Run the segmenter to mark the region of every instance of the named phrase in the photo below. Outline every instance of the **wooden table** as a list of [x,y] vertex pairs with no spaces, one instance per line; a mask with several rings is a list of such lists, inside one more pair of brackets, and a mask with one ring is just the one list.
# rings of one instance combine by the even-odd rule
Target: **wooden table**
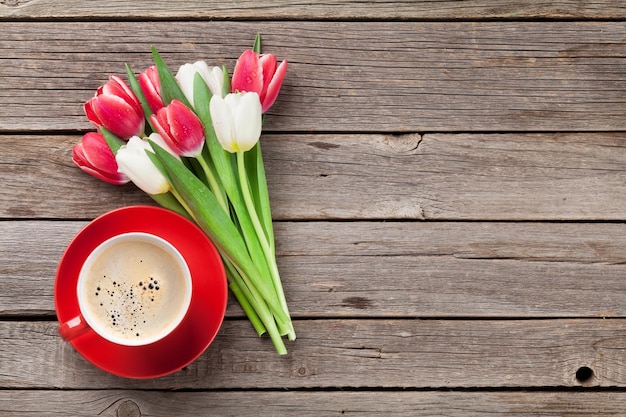
[[[396,415],[403,416],[625,416],[626,409],[626,7],[612,0],[516,1],[322,1],[306,6],[294,1],[122,1],[0,0],[0,414],[4,416],[286,416]],[[262,140],[275,221],[279,266],[298,335],[287,356],[278,357],[268,339],[259,339],[233,300],[217,339],[195,363],[172,375],[154,380],[128,380],[96,370],[58,336],[53,300],[53,282],[60,255],[75,233],[96,216],[122,206],[152,202],[132,186],[114,187],[87,176],[71,163],[71,148],[91,128],[81,106],[112,73],[123,74],[125,62],[139,70],[151,64],[150,48],[153,44],[172,67],[200,59],[230,67],[260,31],[265,50],[291,62],[281,95],[267,117]]]

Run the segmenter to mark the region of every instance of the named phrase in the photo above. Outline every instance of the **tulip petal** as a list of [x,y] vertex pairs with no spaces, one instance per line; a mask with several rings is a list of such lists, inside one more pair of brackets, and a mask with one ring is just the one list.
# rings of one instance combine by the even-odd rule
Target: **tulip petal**
[[232,79],[231,90],[233,92],[255,92],[260,94],[263,88],[263,70],[257,54],[251,50],[245,50],[236,63]]
[[107,91],[107,89],[111,89],[110,90],[109,94],[115,95],[121,98],[138,113],[142,113],[141,105],[139,101],[132,90],[120,77],[115,75],[111,75],[109,83],[105,84],[103,87],[103,91]]
[[139,113],[123,99],[118,96],[104,94],[90,100],[91,106],[91,110],[96,114],[101,126],[107,127],[112,133],[121,138],[129,138],[130,136],[137,135],[143,131],[144,127],[144,120],[143,113]]
[[262,128],[262,122],[261,105],[258,94],[252,92],[242,94],[235,108],[230,108],[233,115],[236,139],[239,151],[248,151],[257,143],[260,137]]
[[146,151],[152,152],[152,149],[148,142],[136,136],[132,136],[129,140],[126,145],[122,146],[115,157],[118,165],[118,171],[128,176],[135,185],[148,194],[161,194],[170,191],[170,184],[156,167],[146,153]]
[[176,80],[182,91],[185,96],[192,106],[194,106],[193,89],[193,81],[198,68],[193,64],[187,63],[179,67],[177,74],[175,76]]
[[[173,156],[178,160],[181,161],[181,159],[179,155],[172,149],[169,146],[164,140],[160,134],[156,133],[152,133],[149,135],[149,139],[158,145],[169,153]],[[151,146],[149,150],[152,150]]]
[[171,135],[170,130],[169,121],[167,115],[167,107],[162,107],[157,114],[154,114],[150,117],[152,125],[156,128],[160,135],[170,148],[174,150],[178,154],[182,154],[183,150],[179,148],[179,146]]
[[160,93],[160,82],[158,77],[158,73],[155,66],[151,66],[138,76],[138,82],[148,104],[153,113],[155,113],[164,106]]
[[104,127],[119,137],[125,140],[134,135],[142,134],[145,126],[145,120],[141,104],[130,88],[126,85],[122,79],[116,76],[111,76],[108,82],[98,88],[94,97],[86,102],[84,106],[84,110],[88,119],[98,127]]
[[[211,118],[213,122],[213,127],[217,138],[223,148],[227,151],[233,153],[237,151],[234,141],[233,121],[232,120],[231,112],[224,98],[215,95],[211,98],[210,107]],[[226,97],[232,96],[229,93]]]
[[177,143],[179,148],[183,150],[181,156],[193,157],[197,157],[201,152],[204,142],[204,129],[200,121],[193,111],[177,100],[173,100],[168,109],[167,115],[170,128],[171,135]]
[[84,151],[83,149],[82,142],[78,142],[74,147],[72,151],[72,160],[78,165],[84,165],[88,162],[87,161],[84,155]]
[[274,103],[278,95],[284,79],[287,70],[288,64],[286,60],[279,65],[269,83],[265,92],[265,94],[262,98],[262,112],[265,113]]
[[263,85],[262,90],[259,94],[261,101],[263,101],[267,91],[269,84],[273,77],[275,72],[276,72],[277,62],[275,55],[271,54],[264,54],[259,57],[259,60],[262,68],[263,76]]
[[224,75],[222,68],[215,66],[210,70],[210,72],[205,80],[212,94],[221,96],[223,95],[223,91],[222,87],[223,83]]
[[175,77],[178,83],[186,97],[195,109],[196,105],[194,98],[194,81],[196,73],[200,74],[202,78],[205,82],[213,95],[222,95],[223,72],[221,68],[217,67],[209,68],[205,61],[197,61],[192,64],[185,64],[180,67]]
[[97,167],[102,171],[112,173],[117,173],[117,167],[113,153],[105,141],[97,134],[94,133],[90,134],[86,134],[81,141],[82,147],[83,155],[88,164]]
[[200,120],[191,109],[178,100],[173,100],[170,104],[162,109],[155,115],[150,116],[152,123],[169,147],[178,155],[189,157],[196,157],[201,153],[205,138],[204,135],[204,128]]
[[119,185],[127,183],[130,180],[124,175],[117,172],[118,167],[114,155],[101,134],[90,132],[85,135],[80,142],[73,148],[72,155],[73,162],[77,165],[84,171],[95,177],[112,184]]
[[93,108],[94,102],[96,99],[96,97],[89,99],[83,106],[84,111],[89,121],[90,121],[95,125],[99,127],[103,125],[101,121],[96,113]]
[[98,171],[86,166],[79,165],[80,169],[90,175],[102,181],[109,183],[113,185],[124,185],[130,181],[126,179],[117,179],[108,177],[103,175]]

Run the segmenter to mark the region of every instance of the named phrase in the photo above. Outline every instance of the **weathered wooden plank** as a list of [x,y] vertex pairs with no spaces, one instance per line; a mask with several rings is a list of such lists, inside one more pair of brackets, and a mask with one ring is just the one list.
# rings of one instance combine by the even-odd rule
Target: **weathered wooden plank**
[[[623,162],[626,158],[626,135],[622,133],[596,134],[519,134],[397,135],[267,135],[262,138],[274,218],[279,219],[411,219],[424,220],[626,220],[626,173]],[[0,202],[0,218],[92,218],[106,211],[125,205],[151,203],[150,199],[131,185],[116,187],[97,180],[80,171],[71,161],[71,148],[80,138],[73,136],[0,136]]]
[[[458,259],[479,259],[560,262],[588,264],[622,264],[626,259],[626,225],[619,223],[594,223],[470,222],[334,222],[275,222],[277,253],[281,256],[373,256],[450,257]],[[27,235],[30,229],[40,224],[44,231],[46,226],[54,227],[54,223],[35,222],[31,224],[15,222],[16,228],[23,231],[16,233]]]
[[[89,364],[58,336],[55,322],[0,322],[0,358],[2,365],[0,387],[8,388],[112,389],[117,388],[156,389],[249,389],[278,388],[285,389],[308,388],[471,388],[475,387],[504,388],[573,387],[587,386],[622,387],[626,386],[626,321],[622,319],[590,319],[586,320],[505,320],[486,321],[472,320],[315,320],[295,321],[299,339],[288,344],[289,354],[281,357],[274,352],[269,341],[256,336],[246,321],[226,321],[214,342],[200,358],[183,370],[160,379],[139,381],[123,379],[106,374]],[[576,378],[578,372],[583,367],[589,368],[591,375],[583,381]]]
[[[276,147],[266,147],[268,174],[278,218],[389,218],[465,220],[571,220],[622,219],[626,216],[623,160],[626,138],[623,134],[579,135],[551,135],[467,135],[339,136],[327,142],[323,136],[311,136],[308,143],[301,137],[281,138]],[[287,208],[294,213],[281,212]]]
[[178,415],[210,417],[236,416],[241,417],[256,417],[260,414],[267,415],[307,417],[357,415],[391,415],[401,417],[430,417],[434,416],[461,417],[503,416],[510,417],[552,417],[593,415],[598,417],[621,416],[626,408],[626,395],[622,392],[465,392],[393,391],[335,392],[295,391],[287,392],[257,391],[225,392],[221,391],[175,392],[128,390],[53,391],[39,390],[23,390],[18,395],[10,391],[0,391],[0,408],[6,417],[21,417],[30,413],[41,417],[58,416],[61,411],[65,417],[83,417],[87,415],[112,417],[148,415],[154,417]]
[[262,32],[266,49],[291,62],[283,90],[267,121],[267,129],[279,131],[390,131],[583,131],[626,130],[626,84],[622,71],[625,61],[626,22],[431,22],[250,22],[163,21],[153,22],[4,22],[0,54],[11,65],[0,66],[0,131],[84,130],[90,127],[82,113],[82,104],[111,73],[123,73],[125,61],[138,71],[151,64],[150,46],[155,45],[174,69],[185,62],[202,59],[231,68],[241,51],[250,45],[256,33]]
[[[595,317],[626,316],[626,226],[621,224],[469,223],[307,222],[277,222],[276,233],[280,269],[293,317]],[[58,261],[66,245],[85,222],[0,222],[0,314],[15,316],[54,315],[53,282]],[[243,317],[239,307],[231,300],[228,317]]]
[[163,0],[152,1],[142,0],[130,2],[119,0],[76,2],[69,4],[61,0],[30,1],[16,0],[5,0],[0,3],[0,18],[8,19],[69,18],[86,18],[139,19],[165,18],[244,19],[420,19],[541,18],[626,18],[626,8],[621,4],[607,0],[588,0],[583,2],[572,0],[555,2],[538,0],[525,1],[503,0],[467,0],[462,2],[447,0],[423,1],[397,1],[392,4],[384,0],[372,0],[368,1],[350,0],[337,1],[323,0],[307,4],[291,0],[271,1],[242,0],[238,2],[197,0],[173,3]]

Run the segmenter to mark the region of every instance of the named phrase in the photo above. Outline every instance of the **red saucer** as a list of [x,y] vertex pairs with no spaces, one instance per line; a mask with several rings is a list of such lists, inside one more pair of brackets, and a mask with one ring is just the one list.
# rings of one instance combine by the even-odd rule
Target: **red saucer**
[[133,206],[115,210],[98,217],[79,232],[70,243],[62,257],[57,270],[54,292],[55,306],[59,321],[64,322],[78,315],[79,311],[76,288],[80,268],[91,251],[104,241],[118,234],[130,232],[145,232],[159,236],[173,244],[187,261],[192,275],[193,289],[191,304],[187,315],[177,329],[166,338],[147,346],[123,346],[110,342],[91,331],[69,342],[79,353],[94,365],[110,373],[127,378],[155,378],[175,372],[188,365],[204,352],[216,335],[223,321],[228,297],[228,288],[224,268],[218,251],[202,230],[186,218],[163,208],[148,206]]

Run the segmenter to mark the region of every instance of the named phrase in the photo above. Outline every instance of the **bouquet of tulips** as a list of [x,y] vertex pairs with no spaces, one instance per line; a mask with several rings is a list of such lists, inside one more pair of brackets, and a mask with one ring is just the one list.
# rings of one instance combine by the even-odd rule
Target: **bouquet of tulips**
[[261,134],[263,115],[276,100],[287,69],[287,60],[278,65],[275,55],[260,53],[260,36],[256,37],[253,49],[244,51],[236,63],[231,80],[226,67],[210,67],[203,61],[182,65],[174,76],[156,50],[152,49],[155,65],[136,76],[127,64],[126,70],[130,86],[114,74],[83,107],[87,117],[99,131],[87,133],[73,149],[73,161],[84,171],[104,181],[119,185],[132,182],[162,206],[177,212],[195,221],[212,240],[220,252],[227,272],[229,287],[242,307],[259,336],[268,333],[278,353],[287,354],[283,336],[294,341],[295,333],[286,302],[276,262],[274,238],[266,180],[259,139]]

